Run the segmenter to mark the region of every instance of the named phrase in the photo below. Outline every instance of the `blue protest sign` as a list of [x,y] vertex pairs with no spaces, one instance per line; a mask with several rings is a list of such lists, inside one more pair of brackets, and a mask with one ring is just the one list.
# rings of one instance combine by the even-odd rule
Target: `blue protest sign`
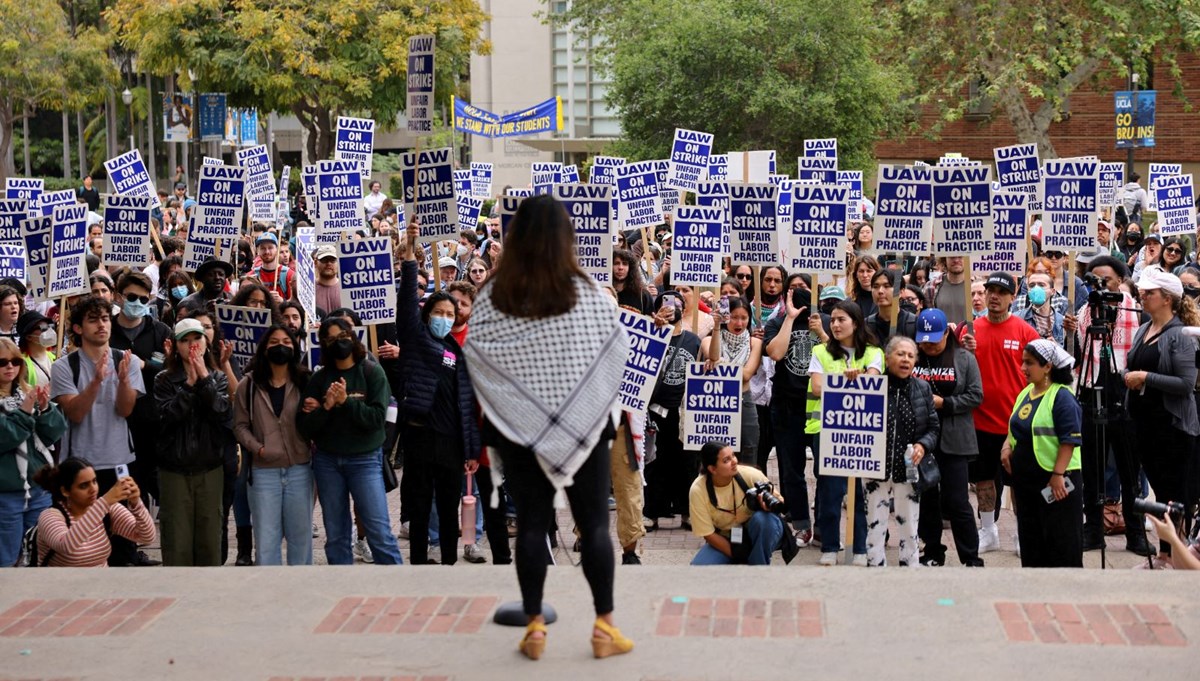
[[664,214],[671,214],[680,202],[680,192],[669,188],[666,183],[669,170],[669,161],[665,160],[654,161],[657,181]]
[[713,182],[718,182],[727,181],[728,178],[730,154],[710,154],[706,174],[708,181]]
[[571,164],[562,166],[562,184],[580,184],[580,174],[577,165]]
[[1031,143],[994,148],[993,152],[996,169],[996,178],[1001,188],[1010,191],[1031,194],[1031,210],[1040,210],[1036,196],[1040,183],[1040,170],[1037,144]]
[[408,42],[407,75],[407,128],[410,133],[417,135],[428,135],[433,133],[432,121],[434,102],[434,68],[435,58],[434,53],[435,39],[434,35],[418,35],[410,38]]
[[633,414],[645,414],[669,343],[672,327],[668,325],[658,327],[651,318],[622,308],[619,312],[619,318],[629,337],[630,347],[622,377],[618,400],[622,409]]
[[636,163],[620,165],[616,169],[616,181],[620,223],[624,229],[635,229],[656,225],[664,222],[664,214],[659,191],[655,161],[644,161]]
[[847,222],[849,188],[831,184],[805,184],[795,183],[793,187],[793,214],[792,229],[789,241],[787,270],[809,272],[817,274],[843,274],[845,269]]
[[88,209],[86,204],[55,205],[52,218],[50,263],[47,275],[47,297],[54,298],[85,293],[89,290],[85,258],[87,235],[87,215]]
[[470,167],[471,177],[471,195],[480,198],[485,199],[491,197],[491,192],[493,173],[493,164],[482,162],[472,162]]
[[0,279],[12,278],[22,282],[26,281],[26,267],[25,248],[22,243],[16,243],[0,242]]
[[456,240],[458,228],[457,203],[453,177],[453,150],[448,147],[422,151],[419,156],[414,152],[401,153],[400,164],[403,185],[405,214],[418,216],[420,223],[420,244],[426,244],[445,239]]
[[824,138],[822,139],[805,139],[803,142],[803,156],[811,158],[815,157],[832,158],[836,159],[838,157],[837,148],[837,138]]
[[140,150],[135,149],[103,163],[112,189],[115,194],[127,196],[141,196],[151,199],[151,208],[158,208],[160,204],[154,184],[141,157]]
[[350,160],[359,162],[363,180],[368,179],[372,175],[373,141],[375,123],[374,119],[367,119],[339,116],[337,120],[337,126],[334,155],[335,160]]
[[972,258],[972,265],[978,271],[985,272],[1002,271],[1018,276],[1025,271],[1027,254],[1026,232],[1028,227],[1028,205],[1032,194],[1000,190],[992,192],[992,214],[994,229],[994,251]]
[[[318,369],[321,365],[321,351],[319,329],[315,328],[308,331],[305,356],[308,368],[314,371]],[[368,332],[365,326],[353,326],[352,331],[358,339],[365,346],[368,342]]]
[[1155,147],[1156,90],[1135,91],[1114,91],[1114,105],[1116,117],[1116,148],[1123,149],[1141,147]]
[[459,193],[457,198],[458,225],[460,230],[468,230],[475,231],[478,227],[480,213],[484,199],[472,196],[468,193]]
[[610,205],[611,187],[581,184],[561,184],[554,187],[553,196],[562,203],[573,224],[575,233],[576,255],[580,267],[599,284],[605,286],[612,286],[612,262],[613,240],[611,236]]
[[1153,212],[1157,212],[1156,196],[1155,187],[1160,178],[1182,174],[1182,164],[1178,163],[1151,163],[1148,165],[1147,190],[1147,203],[1146,210]]
[[318,161],[317,166],[317,189],[321,208],[317,226],[317,239],[319,243],[336,243],[342,234],[349,234],[364,227],[365,221],[362,205],[362,186],[360,170],[356,161]]
[[531,167],[533,195],[550,194],[554,185],[562,183],[562,164],[557,162],[534,162]]
[[184,249],[183,264],[185,271],[194,273],[207,258],[215,258],[229,263],[232,259],[232,250],[234,246],[234,239],[227,239],[220,240],[220,247],[218,251],[218,240],[215,238],[199,236],[189,231]]
[[38,200],[44,189],[44,180],[40,178],[22,178],[10,177],[6,179],[5,200],[25,200],[27,211],[33,211],[38,204]]
[[742,445],[740,438],[741,416],[741,379],[742,367],[735,364],[723,362],[716,364],[712,371],[708,371],[704,362],[689,362],[687,369],[684,396],[685,409],[681,428],[685,450],[699,450],[706,443],[713,440],[720,441],[738,451]]
[[225,126],[227,115],[227,99],[225,93],[203,93],[199,95],[198,118],[200,140],[204,142],[220,142],[224,140],[225,134]]
[[463,169],[461,170],[453,170],[452,175],[456,194],[460,197],[464,195],[471,196],[473,191],[472,184],[472,178],[470,169]]
[[501,242],[507,236],[509,226],[518,209],[520,203],[525,197],[510,193],[499,197],[498,214],[500,220]]
[[696,205],[700,206],[720,208],[723,212],[722,241],[722,253],[727,255],[730,251],[730,224],[729,201],[729,184],[725,182],[703,181],[698,184],[696,192]]
[[275,218],[274,207],[275,190],[269,152],[266,145],[258,145],[250,148],[238,150],[236,154],[238,165],[246,169],[245,185],[245,197],[250,207],[250,220],[255,221],[273,222]]
[[0,201],[0,243],[12,243],[21,241],[20,222],[27,218],[27,201],[23,199],[6,200]]
[[786,237],[791,234],[793,220],[792,216],[793,212],[793,188],[795,184],[794,180],[787,178],[781,178],[778,184],[779,190],[777,205],[777,226],[780,237],[779,247],[783,247]]
[[1046,160],[1042,168],[1043,198],[1042,227],[1042,251],[1090,251],[1097,243],[1097,231],[1099,162],[1091,160],[1069,159]]
[[1099,172],[1099,180],[1098,199],[1101,206],[1113,207],[1116,205],[1118,192],[1124,185],[1124,174],[1125,164],[1120,162],[1112,163],[1105,163],[1101,162]]
[[678,206],[674,211],[672,246],[671,283],[695,286],[719,286],[724,275],[721,266],[723,225],[725,221],[724,211],[719,208],[692,206]]
[[52,218],[39,216],[21,221],[21,235],[25,248],[27,261],[26,271],[29,283],[29,292],[35,301],[43,301],[48,300],[46,287],[48,282],[50,255],[50,245]]
[[218,304],[216,308],[217,319],[223,339],[232,343],[232,360],[235,367],[245,367],[253,358],[263,335],[272,324],[271,311],[267,309]]
[[730,261],[732,266],[749,265],[773,265],[778,263],[780,253],[777,224],[779,186],[769,184],[751,184],[729,183],[730,247]]
[[1196,210],[1193,179],[1191,174],[1160,177],[1155,187],[1157,210],[1157,216],[1161,234],[1165,236],[1195,234],[1196,230]]
[[838,477],[850,477],[870,479],[884,479],[886,470],[887,440],[886,422],[887,408],[887,379],[883,376],[861,374],[854,379],[848,379],[839,373],[821,375],[824,382],[821,398],[820,465],[822,474]]
[[852,223],[864,220],[862,203],[863,195],[863,172],[858,170],[846,171],[839,170],[836,174],[836,183],[849,188],[848,211],[848,218]]
[[983,166],[966,166],[962,167],[936,167],[932,170],[933,184],[933,254],[940,256],[968,256],[991,252],[993,233],[991,194],[991,168]]
[[53,216],[54,207],[61,206],[69,206],[77,203],[76,194],[73,189],[67,189],[53,192],[44,192],[38,197],[37,206],[28,206],[31,212],[36,212],[45,217]]
[[104,221],[102,259],[102,266],[109,267],[127,266],[140,268],[146,265],[150,252],[151,206],[148,197],[121,196],[108,194],[103,197],[104,201],[102,209]]
[[455,98],[453,128],[471,134],[490,138],[533,135],[540,133],[561,131],[563,125],[563,110],[561,98],[553,97],[531,107],[501,116],[473,106]]
[[876,214],[874,222],[875,247],[883,252],[925,254],[932,252],[932,226],[933,222],[932,175],[930,168],[882,164],[877,167]]
[[197,187],[197,203],[190,232],[198,236],[208,238],[236,238],[240,233],[243,221],[243,210],[247,171],[245,167],[223,166],[201,166]]
[[668,161],[668,171],[664,185],[672,189],[695,192],[699,182],[706,179],[710,154],[714,139],[713,134],[677,128],[674,135],[670,157]]
[[625,164],[626,159],[618,157],[595,156],[589,174],[589,183],[595,185],[601,185],[616,186],[615,169],[620,166]]
[[338,267],[342,306],[351,309],[359,315],[364,325],[396,322],[396,288],[394,277],[392,243],[389,237],[371,237],[357,240],[344,240],[338,243]]
[[837,157],[798,157],[797,179],[804,181],[815,181],[825,184],[837,184]]
[[316,165],[302,165],[301,176],[302,190],[306,200],[306,212],[312,220],[319,224],[320,215],[319,204],[319,192],[317,184],[317,176]]

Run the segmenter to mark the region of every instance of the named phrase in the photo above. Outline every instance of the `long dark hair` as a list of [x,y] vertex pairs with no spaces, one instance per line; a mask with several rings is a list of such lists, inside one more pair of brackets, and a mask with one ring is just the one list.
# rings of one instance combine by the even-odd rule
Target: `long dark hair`
[[624,285],[624,291],[628,291],[630,295],[637,299],[641,298],[646,290],[642,277],[638,260],[630,250],[624,249],[616,249],[613,253],[613,261],[622,260],[628,267],[628,273]]
[[490,287],[491,301],[500,312],[520,318],[538,319],[560,315],[573,309],[577,301],[576,280],[588,281],[588,277],[577,263],[573,225],[562,204],[549,195],[538,195],[523,200],[506,233],[503,256],[486,285]]
[[256,292],[262,293],[265,297],[266,309],[270,310],[272,323],[280,321],[280,311],[269,289],[257,281],[245,281],[239,287],[238,291],[233,297],[229,304],[235,306],[248,306],[248,302],[252,294]]
[[[855,328],[852,339],[856,358],[863,358],[868,346],[878,344],[874,334],[865,322],[865,318],[859,305],[852,300],[848,298],[834,305],[831,312],[840,310],[848,315]],[[839,341],[831,335],[826,345],[827,352],[836,360],[849,360]]]
[[52,465],[47,465],[38,470],[32,480],[52,495],[52,499],[58,503],[63,503],[65,499],[61,490],[72,486],[81,471],[88,468],[93,468],[92,464],[85,459],[77,457],[68,457],[56,466]]
[[309,374],[308,369],[300,362],[303,355],[298,337],[292,332],[290,328],[282,324],[273,324],[266,331],[261,338],[255,353],[247,368],[253,382],[260,386],[266,386],[270,384],[272,372],[271,365],[266,356],[269,339],[277,331],[284,331],[292,342],[294,351],[292,359],[287,366],[290,380],[302,390],[306,387]]

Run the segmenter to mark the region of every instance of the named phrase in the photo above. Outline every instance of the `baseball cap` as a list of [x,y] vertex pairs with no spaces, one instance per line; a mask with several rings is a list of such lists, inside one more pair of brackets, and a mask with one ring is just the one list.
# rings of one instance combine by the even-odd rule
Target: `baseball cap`
[[269,232],[265,232],[259,236],[255,242],[256,246],[264,243],[265,242],[269,242],[274,245],[278,246],[278,239],[274,233]]
[[448,257],[443,257],[439,259],[438,264],[439,269],[445,269],[452,268],[458,270],[458,265],[455,259]]
[[332,245],[328,244],[324,244],[317,248],[314,253],[314,259],[319,261],[325,258],[333,257],[336,258],[337,254],[336,248]]
[[1142,291],[1157,289],[1162,289],[1177,298],[1183,297],[1183,286],[1179,278],[1175,275],[1165,271],[1158,264],[1144,268],[1137,282],[1137,288]]
[[191,333],[195,333],[204,334],[204,330],[203,326],[198,320],[189,318],[178,321],[174,328],[174,336],[176,340],[181,339]]
[[985,282],[985,288],[995,286],[1003,289],[1011,294],[1015,294],[1017,290],[1017,286],[1013,277],[1009,273],[997,271],[990,274]]
[[947,326],[947,321],[943,311],[936,308],[928,308],[920,312],[917,318],[915,342],[920,343],[939,343],[944,336]]
[[841,301],[846,299],[846,294],[842,287],[835,285],[827,285],[821,289],[819,296],[819,301],[832,300],[836,300]]
[[1144,238],[1145,241],[1155,240],[1162,244],[1163,242],[1163,238],[1161,234],[1156,232],[1152,232],[1145,235]]

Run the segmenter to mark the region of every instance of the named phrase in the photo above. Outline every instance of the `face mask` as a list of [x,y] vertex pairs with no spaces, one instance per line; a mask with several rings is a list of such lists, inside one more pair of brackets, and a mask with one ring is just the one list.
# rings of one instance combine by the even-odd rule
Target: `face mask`
[[439,257],[448,257],[449,253],[448,247],[444,245],[439,245],[438,250]]
[[353,354],[354,346],[352,339],[341,339],[332,344],[328,350],[329,354],[336,360],[343,360],[348,358]]
[[446,317],[435,317],[431,316],[429,319],[429,327],[433,336],[440,339],[445,337],[451,330],[454,320]]
[[973,313],[974,318],[981,318],[987,314],[986,308],[982,310],[972,310],[972,315]]
[[908,311],[914,314],[917,314],[916,304],[914,301],[907,299],[902,299],[900,302],[900,308],[903,310]]
[[266,357],[271,364],[278,365],[284,365],[289,364],[294,356],[294,348],[284,345],[276,345],[268,348],[266,352]]
[[1139,233],[1130,233],[1127,235],[1127,239],[1130,244],[1139,244],[1142,240],[1142,235]]
[[1028,294],[1028,300],[1030,304],[1036,307],[1044,304],[1048,298],[1045,289],[1040,286],[1034,286],[1029,289]]
[[176,286],[171,288],[170,292],[172,297],[176,299],[181,300],[187,296],[189,292],[187,286]]
[[461,259],[466,256],[469,251],[468,247],[460,243],[457,247],[457,258]]
[[1200,287],[1184,286],[1184,292],[1185,296],[1195,299],[1200,298]]
[[146,316],[149,310],[149,306],[148,303],[143,303],[140,301],[137,300],[133,301],[126,301],[123,305],[124,314],[128,317],[136,319]]
[[57,346],[57,334],[53,328],[48,328],[39,335],[38,341],[41,346],[45,348],[52,348]]

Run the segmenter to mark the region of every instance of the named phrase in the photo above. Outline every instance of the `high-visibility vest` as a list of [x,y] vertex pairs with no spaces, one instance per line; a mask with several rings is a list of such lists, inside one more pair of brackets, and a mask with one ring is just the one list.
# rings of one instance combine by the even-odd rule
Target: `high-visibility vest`
[[[822,368],[822,374],[826,376],[843,373],[849,368],[845,359],[834,359],[828,351],[826,345],[822,344],[814,347],[811,355],[818,360]],[[820,432],[821,412],[821,399],[814,393],[812,379],[810,378],[807,396],[807,410],[808,418],[805,429],[806,434],[815,434]],[[866,368],[877,360],[882,364],[883,352],[879,347],[869,345],[861,357],[855,358],[853,362],[853,367],[865,372]]]
[[[1053,418],[1053,406],[1057,395],[1064,385],[1052,382],[1050,387],[1042,397],[1031,422],[1032,441],[1035,457],[1040,467],[1047,471],[1054,472],[1060,444]],[[1027,396],[1031,393],[1033,386],[1031,384],[1026,386],[1018,396],[1014,405],[1013,416],[1021,409]],[[1077,470],[1081,468],[1080,446],[1076,445],[1073,450],[1072,456],[1066,470]],[[1009,444],[1015,447],[1017,441],[1009,428]]]

